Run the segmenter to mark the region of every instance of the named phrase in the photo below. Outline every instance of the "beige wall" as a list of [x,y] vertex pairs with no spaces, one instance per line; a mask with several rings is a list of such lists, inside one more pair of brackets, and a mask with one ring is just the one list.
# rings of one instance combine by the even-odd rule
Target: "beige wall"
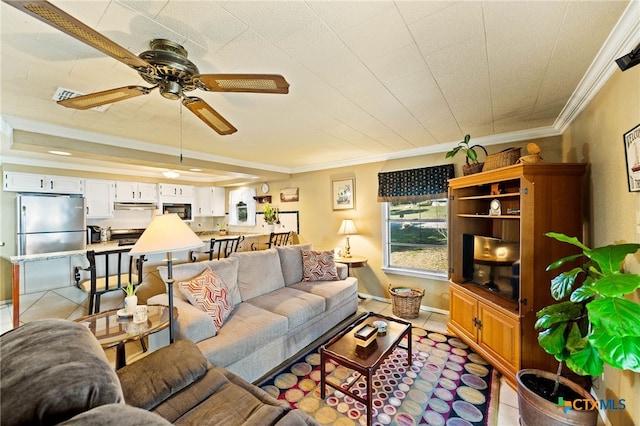
[[[640,241],[638,226],[640,219],[636,216],[640,211],[640,192],[628,192],[625,156],[622,135],[640,123],[640,65],[624,72],[618,70],[563,135],[564,149],[563,155],[566,161],[582,161],[590,163],[588,178],[590,198],[586,207],[590,220],[586,227],[586,233],[590,246],[600,246],[624,241],[636,243]],[[604,382],[598,377],[593,385],[600,399],[625,399],[627,409],[622,411],[605,410],[610,425],[640,425],[640,374],[627,371],[622,371],[607,367],[604,374]],[[636,291],[632,299],[640,302],[640,291]]]

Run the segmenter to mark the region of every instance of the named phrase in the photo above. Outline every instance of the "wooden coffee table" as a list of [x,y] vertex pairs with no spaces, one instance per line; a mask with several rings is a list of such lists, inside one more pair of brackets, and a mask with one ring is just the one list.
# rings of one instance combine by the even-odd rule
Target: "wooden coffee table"
[[[372,425],[372,378],[377,369],[399,344],[406,335],[407,339],[407,365],[411,367],[411,331],[412,323],[370,312],[359,318],[320,348],[321,362],[321,398],[324,399],[326,395],[326,384],[350,396],[364,404],[367,409],[367,424]],[[366,399],[352,392],[351,388],[358,380],[354,380],[348,387],[342,387],[326,380],[326,363],[328,359],[332,359],[338,364],[356,371],[366,379]],[[376,346],[364,353],[357,348],[354,335],[364,324],[371,324],[378,320],[385,321],[387,325],[386,335],[377,335],[376,340]]]
[[[169,326],[169,310],[168,306],[162,305],[147,305],[147,321],[139,323],[135,323],[132,317],[122,317],[117,314],[120,309],[115,309],[101,312],[76,319],[75,321],[86,325],[104,349],[116,346],[116,369],[120,369],[126,365],[125,343],[132,341],[139,340],[150,334],[161,330]],[[177,318],[177,308],[174,308],[174,318]]]

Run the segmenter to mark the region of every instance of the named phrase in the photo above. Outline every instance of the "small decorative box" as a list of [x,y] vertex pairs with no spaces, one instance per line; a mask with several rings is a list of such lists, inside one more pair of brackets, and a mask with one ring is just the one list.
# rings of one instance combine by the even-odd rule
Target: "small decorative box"
[[378,330],[377,328],[369,324],[367,324],[356,331],[354,335],[357,346],[366,347],[370,345],[376,338]]

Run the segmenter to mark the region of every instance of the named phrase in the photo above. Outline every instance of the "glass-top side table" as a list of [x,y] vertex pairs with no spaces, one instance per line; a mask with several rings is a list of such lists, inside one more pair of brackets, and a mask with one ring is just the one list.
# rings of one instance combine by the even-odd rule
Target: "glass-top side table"
[[[134,322],[132,316],[119,316],[118,313],[122,309],[115,309],[101,312],[76,319],[75,321],[86,325],[104,349],[116,346],[116,369],[123,368],[126,364],[125,344],[128,342],[139,340],[148,335],[166,328],[169,326],[169,310],[168,306],[162,305],[147,305],[147,320],[139,323]],[[174,320],[178,315],[177,308],[174,308]]]

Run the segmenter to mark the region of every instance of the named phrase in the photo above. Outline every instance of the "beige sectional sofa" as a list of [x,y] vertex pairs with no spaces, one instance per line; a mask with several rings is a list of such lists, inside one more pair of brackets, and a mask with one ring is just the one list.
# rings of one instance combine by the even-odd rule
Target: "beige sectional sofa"
[[[301,250],[311,250],[310,243],[272,248],[267,250],[235,253],[226,259],[183,264],[173,266],[174,290],[174,305],[178,310],[175,332],[176,340],[184,339],[193,341],[212,364],[229,370],[250,382],[255,381],[357,311],[357,278],[347,276],[346,265],[336,264],[339,279],[331,281],[303,281],[303,263]],[[210,268],[219,275],[230,291],[234,304],[234,309],[217,332],[209,315],[199,308],[190,304],[179,289],[179,282],[188,280],[201,274],[206,268]],[[168,344],[168,331],[150,336],[151,349]],[[167,294],[162,294],[149,298],[148,303],[168,304]],[[167,267],[158,267],[162,279],[167,280]]]

